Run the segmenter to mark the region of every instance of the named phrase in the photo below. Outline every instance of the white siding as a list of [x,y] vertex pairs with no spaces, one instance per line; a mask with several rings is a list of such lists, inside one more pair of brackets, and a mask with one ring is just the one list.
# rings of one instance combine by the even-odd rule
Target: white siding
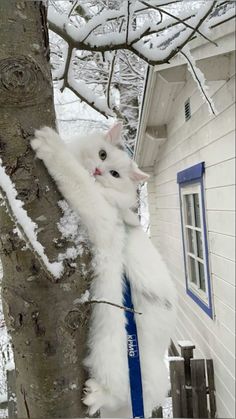
[[[215,117],[209,115],[207,106],[203,101],[191,76],[173,103],[170,121],[167,125],[168,133],[168,139],[163,145],[158,155],[149,187],[149,203],[151,226],[151,237],[154,243],[160,250],[167,262],[177,286],[179,297],[179,311],[175,341],[180,339],[191,340],[195,343],[197,356],[214,358],[218,416],[231,418],[235,417],[234,379],[235,375],[234,368],[235,338],[234,333],[235,319],[234,315],[235,305],[235,282],[234,267],[235,253],[234,242],[235,220],[234,208],[235,204],[234,181],[235,160],[234,129],[235,114],[234,101],[234,78],[232,74],[227,81],[220,81],[210,84],[210,91],[219,114]],[[209,318],[201,308],[186,294],[179,203],[179,193],[176,178],[177,172],[204,160],[206,169],[205,176],[206,214],[207,220],[210,263],[215,319]],[[191,98],[192,118],[185,123],[184,116],[184,102],[189,97]]]

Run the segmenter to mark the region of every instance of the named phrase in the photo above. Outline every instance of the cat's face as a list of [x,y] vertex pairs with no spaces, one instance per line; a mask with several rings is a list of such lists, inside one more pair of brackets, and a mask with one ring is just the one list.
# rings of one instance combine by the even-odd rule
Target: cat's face
[[117,124],[106,133],[92,134],[78,142],[78,157],[81,163],[94,179],[101,187],[105,196],[116,203],[121,208],[127,208],[134,204],[136,199],[136,190],[138,182],[145,180],[148,176],[139,170],[137,166],[129,157],[126,152],[119,148],[121,144],[121,125]]

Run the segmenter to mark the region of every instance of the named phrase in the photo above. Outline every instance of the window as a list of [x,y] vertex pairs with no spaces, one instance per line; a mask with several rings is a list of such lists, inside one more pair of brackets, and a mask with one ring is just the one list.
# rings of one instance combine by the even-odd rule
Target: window
[[210,275],[209,269],[206,222],[205,214],[204,193],[203,177],[204,173],[204,164],[203,162],[177,173],[177,181],[179,185],[180,199],[181,219],[182,225],[183,243],[187,293],[211,318],[213,316]]

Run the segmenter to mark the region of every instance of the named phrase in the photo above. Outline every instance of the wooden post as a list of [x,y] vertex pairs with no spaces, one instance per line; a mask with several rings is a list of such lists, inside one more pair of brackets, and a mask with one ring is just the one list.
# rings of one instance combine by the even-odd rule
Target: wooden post
[[206,362],[207,372],[208,388],[209,400],[210,412],[210,416],[211,418],[215,418],[216,416],[216,405],[215,390],[214,373],[213,360],[211,359],[207,359]]
[[11,419],[16,419],[17,417],[17,413],[16,394],[16,387],[15,370],[7,370],[7,383],[8,403],[8,417]]
[[168,350],[168,354],[170,357],[173,356],[179,356],[179,353],[173,341],[171,340]]
[[192,398],[191,379],[191,374],[190,361],[193,357],[193,350],[195,349],[195,345],[190,341],[178,341],[178,345],[180,348],[181,355],[184,359],[184,364],[185,380],[186,390],[187,408],[187,412],[186,417],[188,418],[192,418],[193,416]]
[[187,418],[187,404],[186,395],[185,380],[184,359],[181,357],[176,357],[172,359],[170,357],[170,369],[171,391],[172,398],[173,418]]
[[206,381],[205,368],[205,363],[204,359],[191,359],[190,364],[191,370],[192,390],[192,394],[193,418],[208,418],[207,401]]

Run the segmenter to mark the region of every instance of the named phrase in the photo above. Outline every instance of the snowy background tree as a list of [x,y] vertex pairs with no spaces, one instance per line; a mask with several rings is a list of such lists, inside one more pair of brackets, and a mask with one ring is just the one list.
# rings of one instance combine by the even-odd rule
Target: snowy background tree
[[[54,79],[59,79],[55,87],[61,92],[72,92],[81,100],[106,117],[117,117],[123,119],[127,135],[124,136],[133,148],[139,109],[147,64],[158,65],[167,62],[181,52],[190,65],[191,59],[185,46],[198,35],[210,41],[210,30],[228,19],[232,19],[235,13],[233,2],[229,1],[194,1],[188,2],[180,1],[147,1],[79,2],[79,7],[77,1],[69,2],[58,1],[53,3],[54,7],[49,9],[49,26],[52,32],[52,51],[54,59]],[[195,77],[205,94],[203,78]],[[104,117],[102,124],[107,123]]]
[[[4,203],[1,207],[0,236],[4,276],[2,287],[5,305],[5,317],[12,336],[17,373],[17,389],[18,411],[21,416],[55,416],[64,415],[85,416],[80,400],[84,376],[81,365],[85,341],[85,330],[87,326],[87,313],[73,309],[74,295],[79,296],[86,290],[89,266],[83,238],[75,225],[77,221],[64,202],[57,206],[60,197],[42,164],[34,161],[34,157],[28,145],[34,129],[42,125],[55,125],[48,63],[49,44],[46,26],[46,11],[41,2],[22,2],[2,0],[0,7],[0,27],[2,43],[0,58],[0,93],[1,113],[0,134],[1,170],[0,185]],[[177,1],[161,0],[139,1],[83,1],[56,1],[50,0],[48,19],[50,31],[50,55],[54,85],[54,99],[58,128],[65,137],[75,132],[108,127],[115,118],[123,120],[125,140],[129,151],[133,151],[147,64],[157,65],[168,62],[178,54],[185,58],[212,112],[214,107],[207,95],[203,76],[196,67],[186,45],[195,37],[203,37],[211,42],[211,29],[235,16],[233,1]],[[71,231],[65,230],[65,223],[70,222]],[[59,339],[54,329],[61,326]],[[76,366],[70,372],[72,356]],[[64,396],[58,403],[57,395],[63,392]],[[54,228],[45,221],[49,216]],[[55,345],[60,347],[60,352],[55,354]],[[27,215],[21,207],[22,200]],[[68,282],[74,286],[69,291]],[[53,270],[49,258],[54,261]],[[12,15],[16,23],[12,26]]]

